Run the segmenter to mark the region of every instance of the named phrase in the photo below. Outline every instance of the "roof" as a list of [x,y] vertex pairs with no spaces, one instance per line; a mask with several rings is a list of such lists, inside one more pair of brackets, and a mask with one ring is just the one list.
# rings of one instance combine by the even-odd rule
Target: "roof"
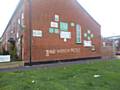
[[102,26],[89,14],[78,1],[76,0],[80,7],[88,16],[90,18],[98,25],[99,25],[100,28]]
[[117,40],[115,39],[120,39],[120,35],[118,36],[116,36],[106,37],[106,39]]
[[2,35],[2,38],[5,33],[7,29],[13,18],[19,8],[20,7],[23,0],[19,0],[19,2],[16,8],[9,21]]

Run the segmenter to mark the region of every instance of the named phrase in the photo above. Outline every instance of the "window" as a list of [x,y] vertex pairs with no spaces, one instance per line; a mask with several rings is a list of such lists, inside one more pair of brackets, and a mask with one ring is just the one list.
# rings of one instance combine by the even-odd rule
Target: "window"
[[81,43],[81,27],[78,23],[76,26],[76,43],[79,43],[77,44]]

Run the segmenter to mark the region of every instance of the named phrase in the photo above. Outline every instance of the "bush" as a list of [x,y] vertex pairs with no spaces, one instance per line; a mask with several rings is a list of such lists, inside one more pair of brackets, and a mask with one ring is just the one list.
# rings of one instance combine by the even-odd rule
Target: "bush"
[[15,46],[16,45],[12,44],[11,43],[9,53],[11,57],[11,61],[16,61],[18,59],[17,55],[17,51]]

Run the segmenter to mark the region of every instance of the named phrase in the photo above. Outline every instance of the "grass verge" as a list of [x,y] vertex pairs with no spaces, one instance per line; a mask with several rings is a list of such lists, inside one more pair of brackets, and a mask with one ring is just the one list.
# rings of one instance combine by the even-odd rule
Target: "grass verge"
[[[120,90],[120,61],[118,60],[114,60],[112,61],[96,62],[89,64],[72,65],[64,67],[49,68],[35,69],[30,70],[26,71],[5,72],[0,73],[0,90]],[[94,77],[94,75],[101,75],[98,77]]]

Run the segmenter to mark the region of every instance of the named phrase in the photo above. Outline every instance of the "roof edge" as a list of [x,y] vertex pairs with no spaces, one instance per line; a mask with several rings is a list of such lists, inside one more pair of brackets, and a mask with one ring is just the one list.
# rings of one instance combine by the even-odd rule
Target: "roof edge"
[[83,8],[83,6],[76,0],[76,1],[79,6],[90,18],[98,25],[99,25],[100,28],[102,26],[89,14],[85,8]]
[[17,11],[21,5],[23,1],[24,0],[20,0],[18,3],[18,4],[15,9],[11,17],[8,22],[8,24],[7,24],[5,29],[1,37],[2,38],[6,31],[13,18]]

